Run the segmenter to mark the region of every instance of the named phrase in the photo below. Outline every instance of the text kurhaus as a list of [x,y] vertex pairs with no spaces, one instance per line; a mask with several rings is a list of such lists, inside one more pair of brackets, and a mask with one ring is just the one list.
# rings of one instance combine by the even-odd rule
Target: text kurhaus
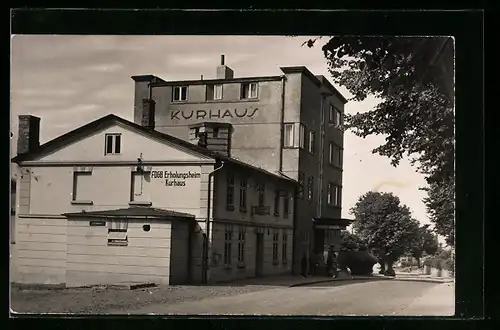
[[185,110],[175,110],[171,112],[171,120],[177,119],[178,120],[182,119],[182,118],[187,120],[192,119],[203,119],[226,118],[242,118],[246,117],[251,118],[258,112],[259,108],[253,109],[229,109],[223,110],[219,109],[215,110]]

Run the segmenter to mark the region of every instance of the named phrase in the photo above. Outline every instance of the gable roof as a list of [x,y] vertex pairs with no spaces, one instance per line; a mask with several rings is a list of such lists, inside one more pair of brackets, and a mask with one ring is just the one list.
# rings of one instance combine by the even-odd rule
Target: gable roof
[[282,174],[274,173],[253,165],[244,162],[231,157],[225,156],[201,147],[189,142],[171,135],[147,128],[122,118],[113,114],[109,114],[60,136],[41,145],[36,149],[30,152],[18,155],[10,160],[15,163],[32,160],[49,152],[54,151],[67,145],[81,138],[86,137],[95,132],[109,127],[115,124],[120,124],[140,132],[147,136],[157,139],[163,142],[172,143],[197,153],[213,159],[226,162],[252,170],[257,171],[298,185],[298,182]]
[[137,217],[144,218],[142,217],[153,218],[181,218],[194,219],[195,217],[194,215],[175,211],[148,207],[130,207],[121,209],[98,211],[92,211],[86,212],[86,211],[71,213],[64,213],[63,215],[67,217],[121,217],[119,218],[126,217],[132,218]]

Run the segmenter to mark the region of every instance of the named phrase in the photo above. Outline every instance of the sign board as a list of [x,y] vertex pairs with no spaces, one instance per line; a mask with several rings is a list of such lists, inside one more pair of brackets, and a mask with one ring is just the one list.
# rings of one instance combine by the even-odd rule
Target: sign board
[[165,179],[165,186],[181,187],[186,186],[186,181],[190,179],[201,179],[201,173],[188,171],[189,172],[182,172],[174,171],[176,172],[169,171],[155,170],[151,170],[151,178],[156,179]]
[[317,229],[334,230],[343,230],[347,227],[344,226],[336,225],[315,225],[316,230]]
[[91,220],[90,222],[89,220],[89,225],[92,226],[104,226],[106,225],[106,221],[102,220]]

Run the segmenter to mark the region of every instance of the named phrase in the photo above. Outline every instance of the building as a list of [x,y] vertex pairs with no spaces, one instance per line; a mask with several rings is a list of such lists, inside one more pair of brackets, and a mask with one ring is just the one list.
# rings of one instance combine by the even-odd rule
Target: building
[[[298,183],[291,179],[230,157],[228,133],[232,125],[204,123],[185,129],[193,135],[191,143],[154,130],[155,101],[145,100],[140,126],[112,114],[94,121],[41,145],[39,143],[40,117],[19,116],[18,154],[12,161],[18,164],[16,200],[15,244],[11,245],[15,258],[11,281],[23,283],[64,284],[71,286],[141,281],[150,281],[161,284],[204,283],[291,272],[294,196]],[[200,132],[205,134],[202,139],[194,138]]]
[[344,106],[347,101],[329,82],[324,76],[315,76],[306,67],[281,67],[283,75],[239,78],[235,77],[232,69],[225,65],[225,59],[223,54],[220,65],[215,68],[216,79],[181,81],[166,81],[153,75],[140,75],[131,77],[135,82],[134,121],[140,123],[143,117],[143,99],[153,99],[156,103],[156,130],[189,141],[192,137],[187,128],[202,122],[226,123],[231,124],[233,129],[230,138],[231,156],[245,162],[294,179],[300,182],[301,189],[298,194],[295,213],[296,217],[294,240],[294,273],[299,272],[301,258],[313,252],[320,252],[330,245],[340,248],[340,233],[351,221],[341,218],[343,142],[343,126]]

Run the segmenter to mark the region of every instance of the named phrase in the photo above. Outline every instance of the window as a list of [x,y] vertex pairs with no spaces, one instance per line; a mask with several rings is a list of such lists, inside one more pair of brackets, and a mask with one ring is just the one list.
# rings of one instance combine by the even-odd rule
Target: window
[[334,165],[338,167],[338,168],[342,168],[342,159],[343,151],[340,147],[336,146],[335,145],[334,151],[335,149],[334,160]]
[[298,175],[299,191],[299,198],[303,198],[304,197],[305,183],[305,177],[304,173],[300,173],[299,171]]
[[127,230],[128,230],[128,219],[112,219],[107,221],[108,223],[108,239],[107,246],[127,246],[128,244]]
[[131,191],[130,202],[139,202],[150,203],[150,187],[149,185],[151,172],[142,170],[144,171],[137,172],[139,171],[133,171],[131,174],[132,178],[131,187]]
[[120,154],[121,150],[121,134],[106,134],[105,137],[105,155],[107,155]]
[[238,263],[240,264],[244,264],[245,260],[245,227],[240,227],[238,235]]
[[335,113],[334,122],[335,127],[339,127],[342,126],[342,114],[340,110],[339,109],[335,109]]
[[245,178],[240,178],[240,186],[239,193],[240,191],[239,198],[239,210],[242,212],[246,212],[247,208],[247,179]]
[[224,252],[224,265],[228,266],[232,264],[232,260],[231,262],[232,256],[231,252],[232,246],[232,238],[233,234],[232,227],[231,225],[226,225],[225,231]]
[[174,86],[173,88],[173,92],[172,99],[174,102],[183,101],[187,101],[188,95],[188,87],[186,86]]
[[313,198],[314,180],[313,176],[309,176],[308,181],[308,192],[307,197],[310,202]]
[[265,186],[264,184],[260,184],[258,187],[258,206],[261,207],[265,206]]
[[329,147],[329,163],[339,168],[342,168],[342,159],[343,149],[338,146],[330,142]]
[[333,194],[334,202],[333,206],[341,207],[341,187],[339,186],[334,186],[333,189]]
[[287,249],[288,235],[286,231],[287,230],[285,230],[282,235],[282,263],[285,264],[287,263]]
[[327,201],[328,205],[333,205],[334,188],[333,184],[329,183],[328,182],[327,197]]
[[212,135],[213,138],[218,138],[219,136],[219,128],[213,128]]
[[73,180],[72,203],[75,204],[92,204],[93,192],[95,188],[95,182],[91,179],[92,173],[92,167],[75,167],[73,174]]
[[329,164],[333,164],[334,162],[333,158],[334,156],[334,144],[330,142],[329,145],[329,149],[328,158]]
[[243,83],[241,86],[241,99],[253,99],[257,98],[258,92],[258,83]]
[[288,218],[289,214],[289,208],[290,198],[287,193],[284,198],[284,212],[283,214],[284,218]]
[[278,257],[279,239],[279,233],[275,232],[274,234],[273,232],[273,242],[272,244],[273,248],[272,252],[273,256],[273,264],[278,264],[279,260]]
[[309,134],[308,145],[308,149],[309,153],[314,154],[315,150],[315,133],[314,131],[310,131]]
[[285,124],[284,127],[284,147],[293,147],[294,145],[294,124]]
[[334,123],[335,113],[335,107],[332,105],[330,105],[329,110],[329,121],[330,123]]
[[228,210],[234,210],[234,175],[230,174],[228,174],[227,179],[227,188],[226,205]]
[[223,96],[223,85],[221,84],[216,84],[214,85],[207,85],[206,88],[206,99],[209,100],[222,100]]
[[302,124],[300,124],[299,129],[299,146],[300,148],[304,148],[305,146],[305,126]]
[[280,212],[280,192],[277,188],[275,191],[274,202],[274,214],[275,216],[279,216]]

